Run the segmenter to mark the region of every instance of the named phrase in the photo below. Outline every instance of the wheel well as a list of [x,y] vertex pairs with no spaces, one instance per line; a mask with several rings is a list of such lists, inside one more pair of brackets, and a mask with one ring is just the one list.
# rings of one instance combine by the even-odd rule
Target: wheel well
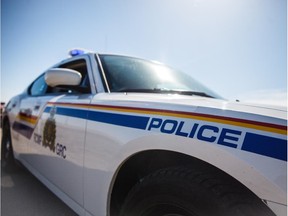
[[119,214],[119,211],[125,199],[131,188],[145,176],[156,171],[160,169],[178,166],[186,167],[196,169],[207,170],[210,172],[217,172],[217,175],[224,177],[236,182],[242,186],[240,187],[245,187],[232,177],[210,164],[194,157],[180,153],[170,151],[162,150],[149,150],[142,152],[138,153],[130,157],[121,167],[116,176],[111,195],[110,202],[110,216],[115,216]]

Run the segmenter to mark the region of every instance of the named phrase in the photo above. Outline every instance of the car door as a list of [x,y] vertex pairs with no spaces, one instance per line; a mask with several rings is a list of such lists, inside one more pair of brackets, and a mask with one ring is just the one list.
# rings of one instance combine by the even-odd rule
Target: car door
[[40,75],[27,89],[19,98],[19,104],[14,103],[16,104],[12,106],[18,106],[19,108],[17,112],[16,118],[12,126],[13,132],[12,134],[14,139],[13,148],[19,159],[27,161],[29,153],[28,148],[28,144],[30,141],[35,139],[35,129],[38,123],[39,117],[41,110],[45,104],[45,100],[48,101],[54,96],[45,96],[48,87],[47,86],[44,79],[44,74]]
[[91,98],[91,85],[89,76],[91,68],[90,69],[89,58],[84,56],[84,57],[58,65],[57,67],[67,68],[75,70],[81,73],[82,77],[81,84],[76,88],[69,88],[61,86],[57,86],[49,89],[45,95],[39,97],[36,101],[36,105],[39,105],[40,114],[37,126],[34,131],[33,138],[29,144],[29,151],[30,153],[29,162],[40,174],[44,179],[49,181],[49,184],[55,186],[62,196],[67,197],[71,201],[78,205],[83,206],[83,171],[84,151],[85,135],[87,119],[87,111],[86,107],[90,104]]

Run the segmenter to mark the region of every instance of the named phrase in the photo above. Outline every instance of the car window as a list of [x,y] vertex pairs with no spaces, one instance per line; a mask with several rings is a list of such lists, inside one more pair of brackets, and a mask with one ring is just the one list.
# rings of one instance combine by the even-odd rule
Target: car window
[[46,83],[44,78],[44,74],[42,75],[33,82],[30,88],[30,92],[29,90],[30,95],[35,96],[37,96],[42,95],[46,93],[48,87]]
[[217,98],[222,98],[195,80],[187,74],[181,72],[177,70],[171,68],[159,63],[136,58],[123,56],[107,55],[99,55],[111,93],[112,92],[121,92],[125,91],[130,92],[169,92],[173,93],[174,92],[186,94],[188,95],[191,94],[206,96]]

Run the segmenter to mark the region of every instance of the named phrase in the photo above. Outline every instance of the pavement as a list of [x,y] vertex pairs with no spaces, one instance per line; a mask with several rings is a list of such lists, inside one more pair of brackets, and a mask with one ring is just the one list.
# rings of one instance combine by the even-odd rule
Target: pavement
[[[28,171],[25,168],[21,167],[16,171],[12,173],[7,173],[1,166],[1,205],[0,207],[2,216],[77,216],[77,214],[72,210],[48,189]],[[0,130],[0,136],[2,139],[2,130]]]

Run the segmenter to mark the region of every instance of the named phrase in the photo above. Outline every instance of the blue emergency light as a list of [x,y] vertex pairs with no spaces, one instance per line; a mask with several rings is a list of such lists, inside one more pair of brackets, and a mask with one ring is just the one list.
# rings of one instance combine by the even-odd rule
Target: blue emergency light
[[84,54],[86,52],[84,50],[78,49],[73,49],[69,51],[69,55],[72,57]]

